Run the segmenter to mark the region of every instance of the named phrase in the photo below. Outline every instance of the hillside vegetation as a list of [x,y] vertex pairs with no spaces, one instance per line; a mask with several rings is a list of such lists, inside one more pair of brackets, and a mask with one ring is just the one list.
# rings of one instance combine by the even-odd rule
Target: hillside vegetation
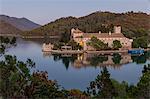
[[25,35],[41,35],[41,36],[46,34],[49,35],[59,35],[59,36],[63,33],[71,34],[70,33],[70,29],[73,28],[78,28],[85,32],[97,32],[101,30],[103,32],[107,32],[111,30],[112,31],[113,24],[114,25],[121,25],[122,27],[122,31],[124,35],[131,38],[135,37],[146,36],[150,36],[150,22],[149,24],[150,15],[140,12],[136,13],[134,12],[120,13],[102,12],[98,12],[100,11],[96,12],[86,16],[77,18],[73,17],[69,16],[71,17],[62,18],[58,19],[53,22],[51,22],[41,27],[25,33]]

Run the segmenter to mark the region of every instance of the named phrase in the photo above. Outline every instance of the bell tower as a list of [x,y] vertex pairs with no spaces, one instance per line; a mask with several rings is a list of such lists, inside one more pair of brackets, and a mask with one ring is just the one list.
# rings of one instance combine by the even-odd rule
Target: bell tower
[[121,33],[121,26],[117,25],[119,26],[114,26],[114,33]]

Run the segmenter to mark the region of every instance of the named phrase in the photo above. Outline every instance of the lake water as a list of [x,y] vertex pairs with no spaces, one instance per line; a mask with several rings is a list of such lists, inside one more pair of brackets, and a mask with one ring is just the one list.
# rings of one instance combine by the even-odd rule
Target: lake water
[[115,79],[118,81],[126,81],[131,84],[136,84],[138,81],[142,71],[144,63],[145,64],[150,63],[150,62],[145,55],[139,56],[132,56],[132,57],[128,54],[121,55],[121,57],[117,54],[116,56],[100,55],[96,56],[96,55],[87,54],[67,56],[65,55],[51,55],[51,53],[43,53],[41,49],[43,44],[36,41],[30,41],[20,40],[17,42],[17,46],[9,49],[8,50],[6,54],[16,55],[18,59],[24,61],[28,58],[32,59],[36,64],[36,69],[35,67],[32,71],[38,70],[43,71],[47,71],[48,73],[49,79],[56,80],[58,81],[58,84],[67,89],[72,89],[74,88],[84,90],[89,86],[90,81],[96,80],[95,79],[105,65],[109,71],[110,75],[111,73],[111,78]]

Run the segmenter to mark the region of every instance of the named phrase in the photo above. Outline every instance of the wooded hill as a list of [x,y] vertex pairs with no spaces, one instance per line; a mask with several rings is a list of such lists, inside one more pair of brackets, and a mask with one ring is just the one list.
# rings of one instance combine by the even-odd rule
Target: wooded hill
[[113,25],[121,25],[122,27],[122,31],[124,35],[131,38],[135,37],[146,36],[150,36],[150,15],[141,12],[135,13],[136,12],[118,13],[104,12],[100,12],[98,11],[83,17],[75,18],[77,17],[67,17],[58,19],[53,22],[51,22],[41,27],[28,32],[25,32],[24,35],[38,35],[43,36],[47,34],[48,35],[59,35],[59,36],[63,33],[71,34],[70,33],[71,28],[78,28],[83,31],[86,32],[96,32],[100,31],[104,32],[113,31]]

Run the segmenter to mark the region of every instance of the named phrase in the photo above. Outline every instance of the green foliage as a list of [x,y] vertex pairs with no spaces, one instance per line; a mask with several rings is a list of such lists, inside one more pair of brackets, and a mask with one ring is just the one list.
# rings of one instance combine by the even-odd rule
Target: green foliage
[[62,46],[65,44],[61,42],[57,42],[55,43],[54,44],[53,50],[60,50],[61,49],[61,45]]
[[113,42],[113,49],[118,49],[122,47],[121,43],[119,42],[121,41],[115,40]]
[[130,98],[141,99],[149,99],[150,97],[150,93],[149,95],[150,89],[150,64],[146,65],[145,64],[142,72],[142,76],[140,78],[139,83],[138,81],[137,85],[132,85],[128,86],[127,90],[126,88],[127,92],[127,96]]
[[70,38],[70,34],[66,33],[62,33],[61,35],[60,42],[67,43],[69,42]]
[[95,80],[95,81],[90,82],[90,87],[88,87],[87,93],[91,94],[89,95],[94,95],[95,98],[105,98],[103,99],[108,98],[106,99],[110,98],[109,99],[114,97],[116,94],[114,87],[111,81],[109,72],[108,72],[106,67],[105,66],[101,72],[101,75],[98,75],[96,79]]
[[17,44],[16,43],[16,38],[14,37],[11,39],[7,37],[0,36],[0,55],[5,53],[6,47],[7,49],[8,44],[13,45]]
[[[21,98],[66,98],[70,97],[79,99],[82,98],[88,98],[92,97],[99,98],[114,98],[118,99],[127,98],[141,98],[148,99],[150,98],[149,94],[150,86],[150,77],[149,79],[150,73],[150,65],[144,66],[142,73],[143,73],[137,85],[130,85],[130,86],[125,82],[120,83],[113,79],[110,79],[110,75],[105,66],[103,69],[100,75],[98,75],[96,79],[90,83],[90,87],[88,87],[88,89],[87,93],[85,93],[79,90],[74,90],[76,89],[70,90],[60,89],[56,81],[50,80],[48,80],[48,73],[46,72],[35,72],[31,75],[30,72],[29,68],[35,67],[35,63],[30,59],[29,58],[26,62],[18,61],[16,57],[15,56],[5,55],[4,60],[0,61],[0,71],[2,76],[0,81],[1,85],[0,88],[2,97],[7,98],[16,98],[14,97]],[[74,59],[70,59],[71,62]],[[58,58],[61,59],[61,58],[62,57]]]
[[100,40],[96,37],[92,37],[91,40],[86,44],[92,46],[93,48],[97,50],[101,50],[108,49],[108,44],[106,44]]
[[150,64],[146,65],[144,65],[144,67],[142,71],[143,74],[149,72],[150,72]]
[[28,85],[29,81],[29,80],[31,77],[30,73],[28,72],[30,72],[28,68],[29,66],[33,66],[35,64],[27,64],[26,62],[18,61],[16,57],[15,56],[5,55],[5,60],[0,61],[0,71],[2,76],[0,81],[1,83],[0,90],[1,88],[1,95],[6,98],[12,97],[19,96],[21,97],[25,92],[24,90],[26,85]]
[[0,45],[0,54],[4,54],[5,50],[5,46],[4,45]]
[[116,53],[115,54],[114,52],[113,57],[112,59],[115,64],[120,64],[120,62],[122,58],[120,54]]
[[136,99],[137,93],[137,87],[134,85],[128,85],[128,88],[126,89],[127,91],[127,97],[134,99]]
[[146,65],[145,64],[142,72],[142,76],[140,77],[140,81],[136,84],[138,85],[128,85],[128,83],[124,81],[120,83],[121,82],[119,82],[114,79],[110,79],[110,75],[105,66],[101,72],[101,75],[98,75],[96,79],[95,80],[95,81],[90,82],[90,86],[87,88],[87,92],[91,97],[98,98],[102,98],[107,99],[105,98],[113,99],[111,98],[118,99],[149,99],[150,97],[150,93],[149,95],[150,89],[150,64]]
[[77,55],[73,55],[69,57],[64,57],[60,54],[53,54],[54,58],[53,56],[54,60],[55,61],[59,61],[60,59],[66,68],[67,70],[69,68],[69,64],[74,62],[77,58]]
[[88,99],[91,98],[87,96],[87,94],[77,89],[72,89],[68,91],[68,97],[71,99]]
[[127,94],[128,83],[124,81],[121,83],[120,83],[114,79],[111,79],[111,80],[116,91],[117,95],[115,98],[116,99],[127,99],[128,95],[127,96],[128,92]]
[[[70,30],[73,28],[78,28],[84,32],[88,33],[89,32],[98,32],[100,31],[104,33],[108,33],[109,31],[113,32],[113,26],[118,24],[122,26],[122,32],[126,37],[134,39],[133,47],[136,48],[141,47],[146,48],[147,46],[146,41],[144,38],[141,42],[140,38],[143,37],[147,37],[145,38],[149,41],[148,43],[150,44],[150,33],[148,19],[150,19],[150,15],[146,14],[147,13],[137,12],[139,13],[133,12],[120,13],[102,12],[98,11],[83,17],[78,18],[72,17],[61,18],[47,24],[41,27],[28,32],[22,33],[25,35],[35,35],[44,36],[45,32],[49,37],[49,35],[56,36],[60,36],[62,41],[66,43],[68,42],[70,34]],[[135,39],[136,37],[138,39]]]
[[140,76],[140,80],[137,85],[137,91],[138,89],[137,93],[137,97],[139,98],[150,99],[150,93],[149,95],[150,89],[150,64],[146,65],[144,65],[144,68],[142,72],[143,73],[141,77]]
[[62,62],[65,66],[67,70],[69,68],[70,60],[71,62],[71,57],[62,57]]
[[143,48],[147,48],[148,46],[149,41],[147,40],[150,38],[144,37],[139,37],[133,40],[133,48],[140,48],[138,47]]
[[57,50],[61,50],[61,46],[68,45],[72,47],[72,50],[79,50],[77,49],[82,50],[84,48],[73,40],[68,41],[70,42],[67,41],[67,43],[63,42],[58,42],[54,43],[54,48],[52,49]]
[[10,42],[10,39],[7,37],[3,39],[5,40],[1,42],[3,42],[7,44]]
[[[24,98],[29,99],[36,99],[43,98],[47,99],[48,98],[50,99],[61,98],[65,99],[66,98],[80,99],[95,98],[118,98],[116,99],[132,98],[139,99],[137,98],[144,99],[149,99],[150,97],[149,93],[150,89],[150,64],[144,66],[142,73],[142,75],[137,85],[129,85],[125,82],[120,83],[115,80],[111,79],[110,80],[110,75],[106,67],[103,68],[100,75],[98,75],[96,79],[90,83],[90,87],[88,87],[88,89],[87,93],[81,91],[76,89],[68,90],[62,89],[57,83],[57,81],[49,80],[48,77],[48,73],[46,72],[35,72],[32,74],[29,69],[35,67],[35,63],[30,59],[29,59],[25,62],[17,60],[17,57],[15,56],[8,55],[4,55],[4,59],[0,61],[0,72],[2,76],[1,75],[0,84],[0,93],[2,98],[20,98],[20,99]],[[70,62],[74,62],[74,60],[78,57],[70,58],[64,58],[59,55],[55,57],[54,57],[56,61],[62,59],[63,63],[68,65]],[[95,63],[102,62],[108,59],[107,57],[106,57],[99,56],[93,59],[94,60],[98,59]],[[149,58],[150,56],[150,52],[146,52],[144,57]],[[118,54],[114,54],[114,59],[118,57],[120,60],[120,56]],[[6,44],[3,45],[7,45],[7,42]]]
[[113,25],[118,25],[118,24],[122,26],[122,30],[124,35],[130,38],[144,36],[148,34],[149,36],[150,34],[149,29],[149,25],[148,20],[149,22],[150,17],[148,14],[139,12],[138,13],[132,12],[134,13],[129,12],[125,13],[120,13],[102,12],[98,11],[96,12],[95,12],[86,16],[78,18],[73,17],[69,17],[57,19],[58,20],[49,23],[39,28],[33,30],[26,33],[24,34],[27,35],[44,35],[44,33],[48,33],[48,35],[57,35],[61,36],[61,33],[66,33],[70,34],[71,27],[72,28],[78,28],[85,32],[96,32],[100,31],[105,32],[113,31]]
[[2,76],[1,75],[0,84],[1,84],[0,89],[2,90],[0,90],[2,98],[24,98],[29,99],[50,98],[48,99],[63,98],[71,97],[78,98],[82,98],[82,97],[86,98],[87,96],[86,94],[80,91],[74,90],[68,91],[64,89],[61,89],[59,85],[58,86],[57,81],[49,80],[48,79],[48,73],[46,72],[34,72],[31,75],[30,68],[32,68],[36,65],[35,64],[31,59],[27,59],[27,61],[26,62],[20,61],[17,60],[16,56],[5,55],[4,60],[0,61],[0,72]]
[[90,59],[90,64],[94,66],[100,65],[99,64],[99,63],[103,63],[103,62],[108,60],[108,57],[106,56],[100,55],[96,55]]
[[72,40],[68,42],[68,45],[72,46],[73,51],[74,50],[79,50],[77,49],[82,50],[83,48],[83,47],[73,40]]
[[63,93],[63,91],[62,93],[60,89],[59,91],[59,87],[56,81],[48,80],[48,76],[47,72],[37,72],[33,73],[31,81],[31,84],[27,86],[26,87],[25,91],[27,96],[29,97],[27,98],[53,98],[51,99],[60,97],[64,98],[65,97]]
[[10,42],[10,44],[16,44],[16,38],[14,36]]
[[149,31],[144,30],[146,29],[140,28],[135,31],[136,35],[135,37],[140,37],[144,36],[144,37],[148,36],[149,32]]
[[146,62],[147,58],[146,54],[142,55],[131,56],[131,57],[134,63],[135,62],[138,64],[144,64]]

